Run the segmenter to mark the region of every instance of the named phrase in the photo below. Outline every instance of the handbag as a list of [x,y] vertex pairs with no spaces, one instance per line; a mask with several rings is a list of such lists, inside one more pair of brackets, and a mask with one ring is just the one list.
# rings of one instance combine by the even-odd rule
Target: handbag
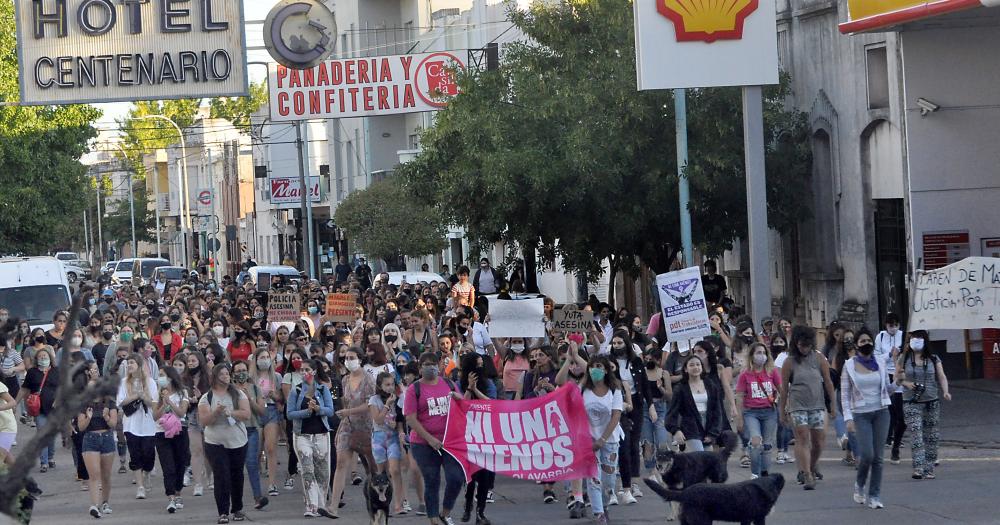
[[140,399],[136,399],[131,402],[126,404],[122,406],[123,413],[127,416],[131,416],[136,413],[139,409],[144,407],[144,402]]
[[41,393],[44,387],[49,371],[46,371],[43,376],[38,392],[29,394],[25,401],[25,407],[28,416],[33,417],[40,415],[41,407]]

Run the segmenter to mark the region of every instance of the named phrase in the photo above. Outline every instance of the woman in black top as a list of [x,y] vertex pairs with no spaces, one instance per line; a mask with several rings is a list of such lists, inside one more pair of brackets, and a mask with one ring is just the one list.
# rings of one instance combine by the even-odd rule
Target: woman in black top
[[643,358],[646,370],[641,390],[647,410],[644,415],[640,441],[645,469],[649,470],[655,468],[655,452],[660,446],[669,444],[670,439],[665,427],[665,419],[667,412],[667,407],[672,396],[672,386],[670,374],[659,366],[662,361],[663,351],[653,344],[646,352]]
[[714,444],[722,432],[721,393],[715,383],[708,380],[701,359],[694,355],[687,357],[684,367],[683,378],[674,389],[671,403],[667,416],[666,429],[675,436],[676,441],[685,443],[688,451],[702,451],[706,445]]
[[[644,398],[641,389],[645,381],[645,366],[642,360],[635,352],[635,347],[626,329],[620,328],[614,332],[610,343],[611,349],[610,353],[612,365],[616,367],[616,375],[623,383],[624,408],[620,423],[625,435],[620,444],[619,455],[619,470],[623,486],[622,503],[626,505],[634,503],[637,493],[641,498],[641,492],[632,480],[640,477],[640,449],[639,444],[645,412]],[[608,502],[616,501],[616,496],[612,495]]]
[[[19,403],[23,401],[31,394],[40,394],[40,413],[35,417],[36,429],[39,431],[45,426],[48,414],[52,411],[59,384],[59,372],[55,365],[55,355],[51,347],[45,346],[40,348],[35,355],[34,366],[27,371],[16,399]],[[50,468],[55,468],[55,437],[40,450],[40,469],[43,474]]]
[[[95,519],[112,512],[109,502],[111,487],[111,475],[113,470],[116,448],[113,429],[118,425],[118,409],[113,399],[105,397],[94,400],[76,417],[76,427],[82,435],[82,456],[88,474],[91,478],[89,486],[91,505],[89,512]],[[74,381],[85,381],[89,384],[95,383],[100,377],[98,366],[95,361],[87,361],[81,371],[74,377]]]

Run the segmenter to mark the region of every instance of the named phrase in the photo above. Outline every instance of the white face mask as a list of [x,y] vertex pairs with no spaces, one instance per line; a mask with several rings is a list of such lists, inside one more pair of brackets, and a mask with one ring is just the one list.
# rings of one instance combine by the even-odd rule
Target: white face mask
[[212,329],[216,337],[222,337],[224,332],[224,327],[220,326],[216,326],[212,328]]
[[524,351],[526,345],[522,344],[512,344],[510,347],[511,350],[516,353],[520,353]]
[[925,346],[925,340],[922,338],[914,338],[910,340],[910,348],[913,350],[918,352],[923,350]]
[[355,359],[347,360],[344,363],[348,371],[353,372],[359,369],[361,365],[359,360]]
[[82,345],[83,339],[80,337],[73,337],[71,340],[71,344],[76,347],[78,347]]
[[887,333],[891,336],[895,336],[898,330],[898,327],[888,327],[887,329]]

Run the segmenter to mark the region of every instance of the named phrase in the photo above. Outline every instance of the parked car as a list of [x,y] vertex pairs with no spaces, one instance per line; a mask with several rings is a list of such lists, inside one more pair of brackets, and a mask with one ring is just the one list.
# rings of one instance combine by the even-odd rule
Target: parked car
[[119,261],[112,272],[111,277],[112,284],[119,286],[127,282],[131,282],[133,265],[134,259],[128,258],[130,259],[123,259]]
[[189,273],[184,267],[174,266],[161,266],[154,269],[149,281],[161,294],[168,287],[177,284],[183,283],[188,277]]
[[33,327],[40,327],[47,330],[52,327],[52,320],[56,311],[68,310],[71,301],[69,281],[65,269],[64,262],[52,257],[20,257],[0,259],[0,304],[8,310],[10,319],[24,319]]
[[155,269],[161,267],[170,266],[170,261],[160,258],[138,258],[133,260],[133,264],[130,277],[134,287],[138,287],[146,285],[151,277]]
[[62,261],[74,261],[80,259],[78,253],[74,252],[58,252],[55,254],[55,258]]
[[68,261],[63,259],[62,263],[64,267],[69,283],[75,283],[79,281],[89,280],[92,276],[92,268],[89,262],[85,261],[77,260]]
[[105,262],[102,268],[102,273],[107,273],[109,274],[115,271],[115,269],[119,261],[116,260],[112,261]]
[[248,281],[254,283],[255,287],[258,292],[265,292],[269,291],[271,283],[272,276],[282,276],[296,288],[302,283],[302,275],[295,267],[279,265],[269,266],[262,266],[258,265],[247,270],[244,280],[240,285]]
[[376,276],[373,284],[377,285],[382,282],[384,275],[388,275],[388,284],[398,286],[404,281],[410,284],[414,284],[422,282],[428,283],[435,282],[443,282],[444,280],[438,273],[415,271],[410,272],[406,271],[393,272],[381,273]]

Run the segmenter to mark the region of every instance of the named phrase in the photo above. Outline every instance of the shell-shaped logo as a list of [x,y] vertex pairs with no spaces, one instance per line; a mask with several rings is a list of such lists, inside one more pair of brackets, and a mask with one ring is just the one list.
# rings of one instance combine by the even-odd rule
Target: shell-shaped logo
[[737,40],[742,39],[745,19],[758,8],[758,0],[656,0],[658,12],[672,21],[675,25],[676,39],[681,42],[688,41],[701,41],[710,43],[719,40]]

